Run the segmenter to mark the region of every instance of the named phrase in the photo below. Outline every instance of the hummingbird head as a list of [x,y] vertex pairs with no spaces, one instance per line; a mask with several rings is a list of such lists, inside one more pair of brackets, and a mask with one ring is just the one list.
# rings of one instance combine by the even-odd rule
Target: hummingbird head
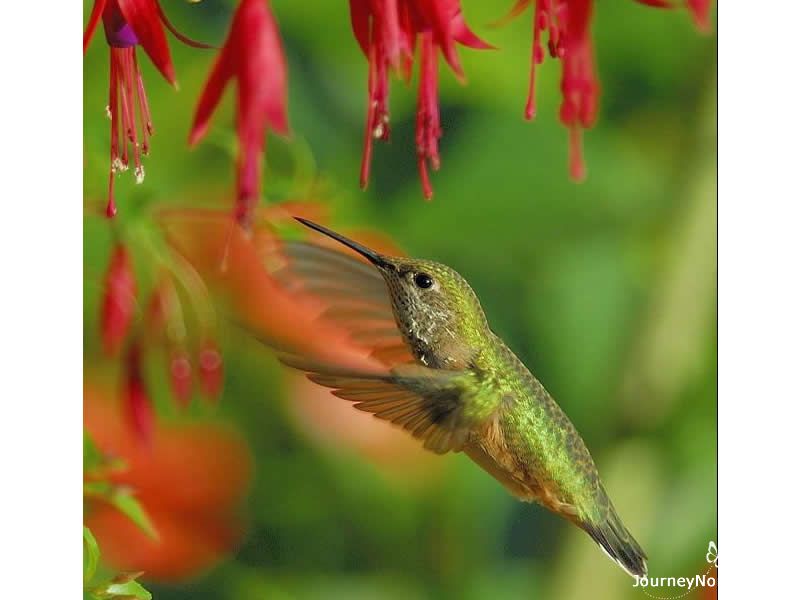
[[383,255],[372,250],[327,228],[302,218],[294,217],[301,223],[341,243],[362,255],[376,267],[386,282],[397,326],[417,359],[432,368],[462,369],[468,366],[488,331],[488,324],[483,310],[475,293],[463,277],[450,267],[433,261]]

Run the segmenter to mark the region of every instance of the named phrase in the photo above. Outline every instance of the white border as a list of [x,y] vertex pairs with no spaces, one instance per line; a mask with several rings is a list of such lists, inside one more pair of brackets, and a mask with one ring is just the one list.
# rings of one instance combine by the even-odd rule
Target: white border
[[0,229],[0,250],[2,258],[0,322],[2,410],[1,431],[3,542],[8,560],[2,574],[3,598],[82,597],[81,536],[82,490],[82,252],[83,214],[82,187],[82,2],[10,2],[3,5],[3,31],[0,65],[2,76],[2,225]]
[[796,3],[726,3],[718,10],[719,72],[719,471],[720,478],[719,545],[721,560],[719,590],[725,598],[787,598],[796,587],[794,567],[797,554],[800,436],[798,419],[800,356],[800,264],[800,201],[798,153],[800,115],[797,70],[800,9]]

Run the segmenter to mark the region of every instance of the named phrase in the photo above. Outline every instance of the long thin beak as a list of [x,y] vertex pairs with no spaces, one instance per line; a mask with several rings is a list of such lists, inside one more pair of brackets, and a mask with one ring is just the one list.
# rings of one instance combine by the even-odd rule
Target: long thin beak
[[333,239],[359,253],[376,266],[383,269],[392,269],[394,266],[379,254],[368,248],[356,242],[321,225],[300,217],[294,217],[295,220],[308,227]]

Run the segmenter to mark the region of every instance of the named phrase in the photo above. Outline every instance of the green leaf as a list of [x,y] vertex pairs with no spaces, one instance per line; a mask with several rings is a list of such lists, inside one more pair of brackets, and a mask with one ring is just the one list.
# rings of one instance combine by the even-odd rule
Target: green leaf
[[98,498],[111,504],[126,515],[144,531],[150,537],[157,540],[158,535],[149,517],[139,501],[135,497],[129,488],[122,486],[115,486],[108,482],[102,481],[84,482],[84,496]]
[[106,588],[106,592],[110,598],[120,597],[143,600],[152,600],[152,594],[136,581],[132,580],[125,583],[112,583]]
[[158,534],[153,525],[149,517],[139,501],[127,490],[118,487],[111,496],[110,500],[112,504],[127,516],[143,530],[147,535],[156,540],[158,539]]
[[100,553],[99,547],[95,538],[89,529],[85,525],[83,528],[84,551],[84,582],[89,582],[93,578],[96,571],[98,561]]
[[153,595],[135,580],[143,573],[137,572],[135,573],[122,573],[118,575],[110,581],[100,586],[85,591],[84,596],[98,600],[151,600]]
[[84,471],[89,471],[101,465],[104,461],[104,457],[101,451],[97,447],[87,433],[84,432],[83,443],[83,457]]

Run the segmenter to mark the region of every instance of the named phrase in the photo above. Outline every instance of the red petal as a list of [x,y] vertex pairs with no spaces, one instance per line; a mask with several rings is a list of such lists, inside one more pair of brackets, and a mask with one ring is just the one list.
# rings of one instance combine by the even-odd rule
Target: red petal
[[368,0],[349,0],[350,9],[351,25],[355,37],[364,54],[368,56],[368,51],[370,36],[370,10],[368,4]]
[[209,120],[219,101],[226,84],[233,74],[234,60],[229,42],[227,40],[213,66],[199,99],[189,137],[189,144],[194,145],[204,136],[208,128]]
[[263,143],[263,118],[275,132],[288,135],[286,62],[277,25],[266,3],[262,0],[243,0],[232,27],[231,37],[237,38],[238,48],[239,108],[240,137],[254,136]]
[[686,0],[687,7],[691,13],[697,28],[704,32],[708,32],[710,29],[710,18],[711,0]]
[[128,333],[134,317],[136,306],[136,284],[131,260],[127,250],[123,245],[117,245],[113,252],[105,278],[105,286],[101,312],[101,332],[104,350],[108,355],[114,355],[118,353]]
[[155,0],[117,0],[121,12],[126,21],[133,29],[140,44],[148,55],[153,63],[169,83],[175,85],[175,73],[166,37],[162,25],[159,8]]
[[496,49],[496,48],[479,38],[467,25],[461,12],[451,20],[451,34],[454,40],[467,47],[475,49]]
[[417,0],[418,9],[428,22],[428,26],[432,29],[437,44],[441,49],[445,59],[457,76],[462,77],[463,71],[456,51],[454,38],[451,34],[450,25],[451,21],[460,11],[459,2],[452,0]]
[[103,11],[107,0],[95,0],[86,29],[84,33],[83,42],[83,52],[85,53],[102,16]]

